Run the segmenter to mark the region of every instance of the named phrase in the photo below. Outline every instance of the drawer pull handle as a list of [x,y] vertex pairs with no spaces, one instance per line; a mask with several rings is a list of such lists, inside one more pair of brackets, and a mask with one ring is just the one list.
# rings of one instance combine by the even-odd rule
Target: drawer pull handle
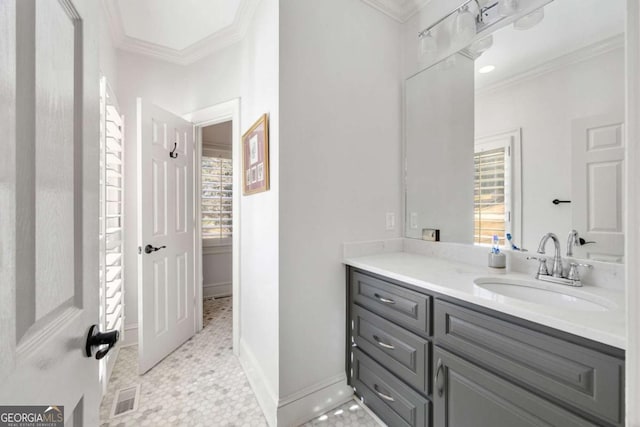
[[387,304],[395,304],[395,302],[394,300],[385,298],[380,296],[379,294],[375,293],[374,296],[381,302]]
[[443,396],[444,388],[444,379],[441,378],[441,373],[443,369],[442,359],[438,359],[434,381],[436,385],[438,396],[441,397]]
[[376,341],[378,345],[384,348],[393,350],[395,347],[393,345],[382,342],[378,337],[374,335],[373,337],[375,341]]
[[377,383],[374,387],[375,392],[383,399],[392,402],[396,401],[395,400],[393,397],[383,393],[378,390],[378,386]]

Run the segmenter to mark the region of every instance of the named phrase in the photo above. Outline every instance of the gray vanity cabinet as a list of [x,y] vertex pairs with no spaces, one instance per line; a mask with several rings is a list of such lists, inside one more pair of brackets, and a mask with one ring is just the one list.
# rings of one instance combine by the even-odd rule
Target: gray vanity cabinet
[[387,278],[350,267],[347,276],[348,309],[346,367],[348,380],[357,395],[389,426],[481,427],[576,426],[597,426],[620,427],[624,426],[624,352],[605,345]]
[[433,401],[434,427],[522,427],[545,426],[572,427],[598,426],[544,399],[477,366],[436,346],[433,354],[436,367]]

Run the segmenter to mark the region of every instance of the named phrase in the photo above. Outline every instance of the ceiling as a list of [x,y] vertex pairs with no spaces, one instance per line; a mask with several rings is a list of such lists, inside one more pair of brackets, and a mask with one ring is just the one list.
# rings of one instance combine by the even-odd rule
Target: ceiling
[[[544,19],[531,29],[523,31],[515,30],[511,24],[493,33],[493,46],[475,61],[476,73],[476,89],[483,89],[520,75],[526,74],[535,69],[552,68],[554,65],[578,60],[624,46],[624,39],[622,33],[625,27],[625,13],[626,1],[613,1],[604,3],[600,0],[555,0],[546,6]],[[477,70],[486,65],[495,65],[495,70],[486,74],[479,74]]]
[[204,127],[202,129],[202,140],[205,145],[228,146],[232,146],[232,122],[230,121]]
[[[259,0],[101,0],[112,38],[116,48],[183,65],[188,65],[210,54],[240,41],[244,37]],[[361,0],[365,3],[400,22],[405,22],[430,0]]]
[[154,57],[179,64],[186,65],[243,39],[256,6],[260,0],[104,0],[102,2],[112,37],[117,48]]
[[420,9],[432,0],[362,0],[362,1],[398,21],[404,23]]

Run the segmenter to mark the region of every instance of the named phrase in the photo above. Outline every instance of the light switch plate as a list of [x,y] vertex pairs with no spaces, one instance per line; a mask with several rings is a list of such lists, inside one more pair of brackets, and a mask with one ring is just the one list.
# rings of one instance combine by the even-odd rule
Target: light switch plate
[[386,214],[386,229],[389,230],[394,230],[395,228],[395,214],[392,212],[390,212]]
[[413,229],[417,229],[418,227],[418,216],[417,212],[412,212],[410,215],[410,228]]
[[434,242],[440,241],[440,231],[439,229],[435,229],[425,228],[427,229],[422,229],[422,240],[429,241],[436,241]]

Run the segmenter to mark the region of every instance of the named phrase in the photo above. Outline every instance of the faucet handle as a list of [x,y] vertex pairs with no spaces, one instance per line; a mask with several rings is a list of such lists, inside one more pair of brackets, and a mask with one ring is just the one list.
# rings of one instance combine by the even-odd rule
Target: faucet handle
[[547,265],[546,266],[547,259],[544,257],[527,256],[527,260],[535,260],[539,261],[539,265],[537,275],[536,273],[536,278],[542,275],[549,275]]
[[570,265],[569,274],[568,272],[567,278],[570,280],[576,281],[580,281],[580,279],[578,267],[584,267],[589,269],[593,268],[593,265],[584,263],[580,263],[572,262],[568,265]]

